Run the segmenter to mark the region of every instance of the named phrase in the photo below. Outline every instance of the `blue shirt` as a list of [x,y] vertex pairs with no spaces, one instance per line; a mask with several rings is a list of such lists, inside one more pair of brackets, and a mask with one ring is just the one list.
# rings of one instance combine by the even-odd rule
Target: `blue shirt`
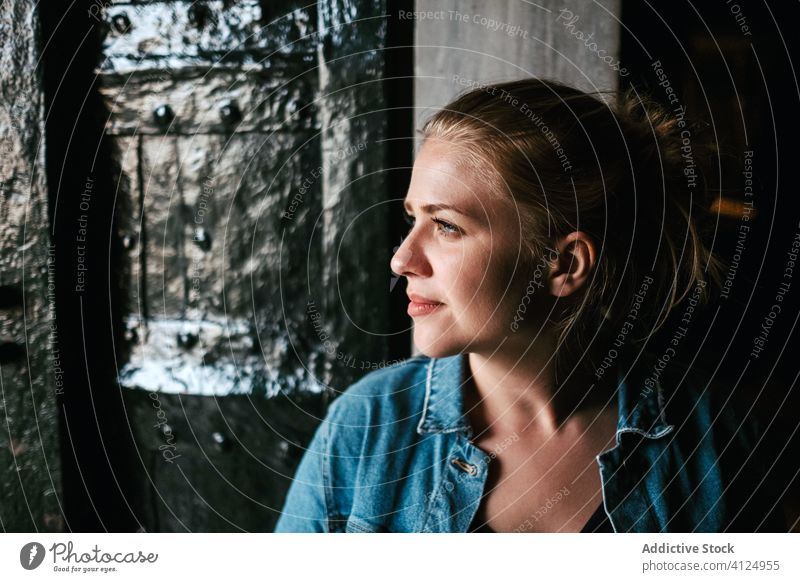
[[[343,392],[328,409],[297,469],[275,532],[466,532],[479,508],[492,457],[471,442],[473,430],[462,410],[462,389],[469,367],[464,354],[443,358],[417,356],[387,368],[371,372]],[[776,495],[765,494],[764,469],[751,453],[758,436],[752,422],[743,422],[726,400],[724,392],[715,391],[701,375],[673,362],[654,380],[654,359],[644,355],[632,367],[619,367],[617,379],[618,422],[615,447],[597,456],[605,510],[615,532],[720,531],[787,531],[776,513]]]

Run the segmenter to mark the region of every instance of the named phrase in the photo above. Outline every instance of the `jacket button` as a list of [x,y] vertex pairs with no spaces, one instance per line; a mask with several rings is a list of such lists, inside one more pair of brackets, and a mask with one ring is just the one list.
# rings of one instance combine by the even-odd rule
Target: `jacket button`
[[456,466],[463,471],[473,476],[478,475],[478,467],[463,460],[464,459],[453,458],[451,461],[452,464]]

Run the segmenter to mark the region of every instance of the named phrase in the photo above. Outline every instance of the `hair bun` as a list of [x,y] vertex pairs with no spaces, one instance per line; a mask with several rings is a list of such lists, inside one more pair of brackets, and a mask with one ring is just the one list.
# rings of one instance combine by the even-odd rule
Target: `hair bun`
[[656,162],[660,159],[665,171],[670,174],[682,160],[682,151],[683,141],[681,137],[681,124],[686,125],[681,111],[679,118],[660,103],[648,96],[639,94],[633,87],[620,94],[616,112],[629,137],[629,151],[638,153],[643,163]]

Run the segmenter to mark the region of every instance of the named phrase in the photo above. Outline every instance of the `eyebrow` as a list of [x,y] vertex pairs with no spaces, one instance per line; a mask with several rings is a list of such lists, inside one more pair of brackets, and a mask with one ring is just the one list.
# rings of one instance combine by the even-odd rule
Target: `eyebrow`
[[[442,210],[451,210],[469,218],[474,218],[472,214],[453,205],[443,204],[426,204],[421,206],[422,212],[429,214],[435,211]],[[406,199],[403,204],[404,210],[411,211],[410,205]]]

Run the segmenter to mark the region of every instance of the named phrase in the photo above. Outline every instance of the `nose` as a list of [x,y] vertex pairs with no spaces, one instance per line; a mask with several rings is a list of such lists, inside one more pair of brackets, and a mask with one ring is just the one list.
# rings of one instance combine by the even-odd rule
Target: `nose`
[[421,275],[429,275],[429,268],[423,254],[420,249],[415,248],[415,244],[412,240],[412,236],[410,233],[396,250],[390,262],[390,266],[393,273],[398,276]]
[[393,256],[390,262],[391,269],[394,274],[400,276],[407,276],[408,272],[408,266],[413,258],[413,252],[407,243],[409,238],[406,238],[399,247],[396,248]]

